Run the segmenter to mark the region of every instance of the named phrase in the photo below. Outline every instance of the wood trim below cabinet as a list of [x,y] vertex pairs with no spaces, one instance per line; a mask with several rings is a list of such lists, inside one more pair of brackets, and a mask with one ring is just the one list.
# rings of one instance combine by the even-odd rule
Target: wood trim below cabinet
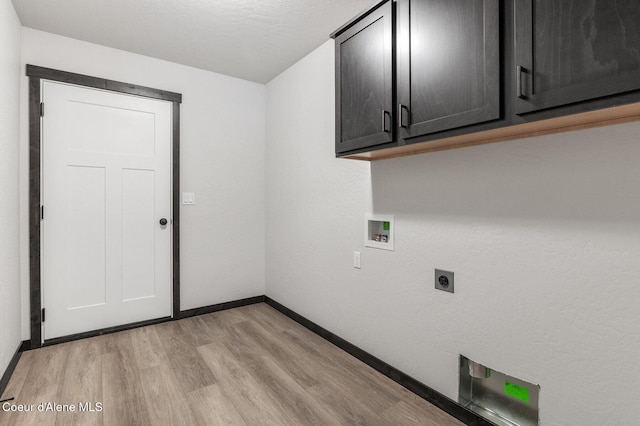
[[640,103],[635,103],[592,111],[539,121],[505,127],[441,139],[366,152],[341,155],[341,158],[372,161],[394,158],[445,150],[493,143],[579,130],[631,122],[640,120]]

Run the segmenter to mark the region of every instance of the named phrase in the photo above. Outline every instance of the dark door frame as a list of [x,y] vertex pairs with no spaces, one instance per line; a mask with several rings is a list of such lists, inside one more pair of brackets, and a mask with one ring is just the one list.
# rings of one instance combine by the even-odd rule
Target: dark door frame
[[[31,65],[26,65],[26,74],[29,78],[29,209],[30,309],[31,349],[42,347],[42,341],[41,258],[41,116],[41,80],[48,80],[167,101],[172,102],[172,174],[173,240],[172,315],[173,319],[180,319],[180,205],[179,201],[180,177],[180,106],[182,94],[115,81]],[[98,330],[68,337],[86,337],[120,329],[131,328],[131,324],[111,328],[107,330]]]

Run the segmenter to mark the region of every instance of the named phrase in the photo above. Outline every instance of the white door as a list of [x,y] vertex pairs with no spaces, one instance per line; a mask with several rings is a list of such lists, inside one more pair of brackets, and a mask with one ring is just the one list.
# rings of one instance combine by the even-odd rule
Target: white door
[[[43,305],[47,314],[43,326],[43,338],[47,339],[171,315],[172,252],[171,241],[171,103],[163,101],[45,81],[42,87],[44,114],[42,125],[42,190],[44,213],[42,224],[42,273]],[[167,218],[168,225],[159,225],[162,218]]]

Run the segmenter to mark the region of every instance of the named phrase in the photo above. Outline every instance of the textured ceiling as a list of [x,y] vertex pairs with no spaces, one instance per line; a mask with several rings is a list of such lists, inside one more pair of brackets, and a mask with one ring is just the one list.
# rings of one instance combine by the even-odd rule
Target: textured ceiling
[[363,10],[377,2],[376,0],[67,0],[12,0],[23,26],[216,72],[264,84],[326,41],[329,34]]

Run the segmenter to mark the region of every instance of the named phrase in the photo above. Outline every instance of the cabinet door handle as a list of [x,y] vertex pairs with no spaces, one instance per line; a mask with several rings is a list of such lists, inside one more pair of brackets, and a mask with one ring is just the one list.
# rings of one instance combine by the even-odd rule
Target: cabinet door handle
[[408,122],[405,123],[404,119],[404,115],[403,113],[405,109],[408,113],[408,107],[402,104],[398,104],[398,121],[399,127],[404,128],[408,128],[409,126]]
[[516,75],[517,96],[521,99],[526,99],[526,97],[523,93],[522,88],[522,75],[525,69],[521,66],[517,66]]
[[381,114],[382,120],[382,128],[383,132],[390,132],[390,130],[389,128],[388,130],[386,117],[388,113],[386,110],[382,110],[382,116]]

